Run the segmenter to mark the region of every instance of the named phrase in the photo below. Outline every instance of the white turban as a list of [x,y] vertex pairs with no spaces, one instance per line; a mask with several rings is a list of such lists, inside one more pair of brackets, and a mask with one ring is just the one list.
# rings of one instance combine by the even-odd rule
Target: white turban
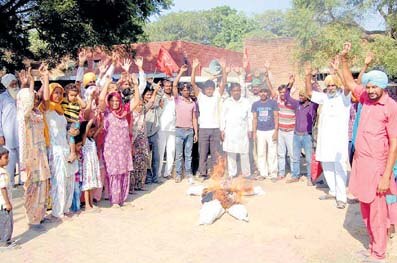
[[10,84],[11,84],[12,81],[17,81],[16,77],[12,74],[9,73],[9,74],[4,75],[1,79],[1,83],[3,84],[6,89],[8,89]]

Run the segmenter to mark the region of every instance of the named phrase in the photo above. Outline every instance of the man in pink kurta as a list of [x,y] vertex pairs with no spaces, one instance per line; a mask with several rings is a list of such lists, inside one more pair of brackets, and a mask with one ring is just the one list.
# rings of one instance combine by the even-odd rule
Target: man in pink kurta
[[388,95],[383,89],[387,86],[388,80],[386,74],[380,71],[372,71],[363,75],[362,82],[363,86],[357,86],[354,82],[347,61],[347,52],[342,52],[342,58],[343,76],[347,85],[354,93],[355,97],[359,99],[363,106],[359,123],[356,144],[356,149],[353,161],[349,190],[360,202],[362,216],[368,231],[370,244],[369,243],[370,254],[365,262],[382,262],[386,254],[387,236],[388,220],[389,222],[386,200],[386,194],[396,194],[397,190],[392,173],[392,169],[396,158],[397,146],[397,103],[392,99]]

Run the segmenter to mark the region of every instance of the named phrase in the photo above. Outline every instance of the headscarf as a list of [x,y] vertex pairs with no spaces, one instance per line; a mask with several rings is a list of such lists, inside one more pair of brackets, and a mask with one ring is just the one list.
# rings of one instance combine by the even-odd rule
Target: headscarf
[[342,82],[338,76],[336,75],[329,75],[325,78],[324,82],[326,86],[331,85],[336,85],[336,87],[340,88],[342,86]]
[[26,161],[29,156],[27,156],[27,150],[25,146],[26,144],[26,118],[32,110],[34,106],[34,93],[30,91],[30,89],[24,88],[20,90],[17,96],[17,112],[18,134],[18,138],[20,143],[19,151],[20,169],[22,170],[26,169]]
[[[118,93],[120,92],[110,92],[112,93],[108,94],[106,101],[106,104],[108,108],[114,115],[115,116],[120,119],[125,118],[127,117],[128,112],[122,102],[122,99],[120,94]],[[114,97],[118,99],[119,101],[119,108],[115,110],[111,108],[110,104],[109,102],[112,97]],[[126,107],[128,105],[127,103]]]
[[85,88],[88,84],[89,82],[96,81],[96,77],[95,73],[91,72],[87,72],[89,73],[85,73],[83,77],[83,87]]
[[[50,84],[49,85],[49,92],[50,100],[48,103],[48,110],[56,111],[59,114],[64,114],[64,111],[61,105],[61,102],[55,102],[51,100],[52,95],[56,88],[60,88],[62,90],[62,94],[64,94],[64,90],[62,86],[58,83],[52,83]],[[49,131],[48,124],[45,117],[44,118],[44,134],[46,145],[48,148],[50,145],[50,136]],[[43,110],[42,104],[38,107],[42,110]],[[62,97],[61,100],[59,101],[62,101]]]
[[383,72],[378,70],[373,70],[369,72],[364,74],[363,75],[362,79],[362,83],[365,87],[368,83],[370,83],[380,88],[384,89],[387,87],[388,83],[388,79],[387,75]]
[[8,89],[10,84],[11,84],[12,81],[17,81],[17,77],[16,79],[15,75],[9,73],[9,74],[4,75],[1,79],[1,83],[3,84],[6,89]]
[[[63,99],[64,90],[62,86],[58,83],[52,83],[50,84],[49,85],[49,93],[50,98],[49,105],[49,109],[47,110],[54,110],[59,114],[64,114],[64,111],[61,105],[61,103]],[[60,100],[60,102],[55,102],[51,100],[52,95],[56,88],[60,88],[62,91],[62,96]]]

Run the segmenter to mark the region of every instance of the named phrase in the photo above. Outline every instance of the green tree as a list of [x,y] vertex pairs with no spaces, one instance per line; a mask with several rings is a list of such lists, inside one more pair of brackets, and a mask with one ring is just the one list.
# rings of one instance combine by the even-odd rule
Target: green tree
[[173,13],[160,17],[158,21],[153,22],[147,25],[145,29],[146,40],[151,41],[162,41],[183,40],[212,45],[219,47],[237,50],[241,50],[243,45],[243,36],[257,27],[256,22],[252,19],[234,9],[227,6],[221,6],[209,10],[203,11],[181,12]]
[[[342,47],[344,42],[349,41],[353,43],[352,55],[354,59],[354,64],[360,66],[363,62],[363,57],[367,51],[372,50],[377,54],[376,66],[382,65],[387,72],[391,75],[397,76],[397,71],[396,48],[397,50],[396,28],[397,2],[390,0],[319,0],[315,1],[303,0],[294,0],[292,9],[288,11],[286,17],[288,30],[297,40],[296,57],[299,62],[310,61],[317,67],[328,66],[329,61],[339,52]],[[377,11],[385,19],[386,31],[369,31],[364,29],[361,24],[363,20],[367,19],[367,15]]]
[[[138,1],[128,0],[112,0],[100,1],[78,0],[0,0],[0,68],[5,68],[12,70],[21,66],[22,59],[26,57],[38,59],[59,58],[67,54],[74,54],[79,47],[100,45],[109,46],[116,44],[124,44],[134,42],[143,32],[143,27],[148,17],[171,5],[171,0],[142,0]],[[37,45],[30,46],[30,39]]]

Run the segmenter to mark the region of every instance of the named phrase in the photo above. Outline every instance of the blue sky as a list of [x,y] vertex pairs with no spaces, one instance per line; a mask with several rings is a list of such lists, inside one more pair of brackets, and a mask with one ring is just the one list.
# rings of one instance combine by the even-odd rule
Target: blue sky
[[[227,5],[233,8],[244,12],[248,15],[257,13],[261,13],[267,10],[274,9],[279,9],[284,10],[289,8],[293,5],[291,0],[226,0],[200,0],[196,1],[186,0],[174,0],[174,5],[168,10],[163,11],[161,14],[166,14],[170,12],[187,11],[205,10],[213,8],[219,6]],[[382,29],[385,27],[381,22],[382,20],[379,15],[370,15],[363,24],[365,28],[369,30]]]

